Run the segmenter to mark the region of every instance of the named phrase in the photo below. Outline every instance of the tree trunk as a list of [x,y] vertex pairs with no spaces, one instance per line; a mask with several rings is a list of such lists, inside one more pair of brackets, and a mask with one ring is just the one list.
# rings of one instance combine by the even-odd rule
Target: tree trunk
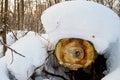
[[16,15],[17,17],[16,12],[16,0],[14,0],[14,9],[13,22],[13,28],[15,31],[17,26],[16,21]]
[[19,0],[17,2],[17,8],[18,20],[18,30],[20,30],[20,5]]
[[23,27],[24,23],[24,0],[21,0],[21,29],[23,29],[24,25]]
[[80,68],[86,68],[92,64],[95,60],[98,54],[97,53],[92,43],[88,41],[83,39],[73,38],[63,38],[65,39],[61,39],[57,44],[55,50],[55,54],[57,58],[59,63],[64,66],[70,69],[71,70],[78,70]]
[[[4,10],[3,15],[3,20],[2,24],[3,22],[2,28],[3,26],[2,39],[4,44],[8,43],[6,41],[6,33],[8,25],[7,22],[8,24],[8,0],[5,0]],[[7,49],[5,45],[3,45],[3,54],[4,56]]]
[[0,21],[0,25],[2,23],[3,15],[2,17],[3,11],[3,0],[1,0],[1,10]]

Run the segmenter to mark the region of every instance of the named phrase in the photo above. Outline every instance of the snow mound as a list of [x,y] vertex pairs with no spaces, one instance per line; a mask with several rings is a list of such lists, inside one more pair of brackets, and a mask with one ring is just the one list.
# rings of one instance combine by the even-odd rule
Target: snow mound
[[107,69],[106,73],[107,75],[101,80],[120,80],[120,78],[118,74],[120,74],[120,61],[119,63],[120,55],[120,19],[117,14],[110,9],[100,4],[88,1],[82,1],[78,0],[76,1],[68,1],[57,4],[45,10],[41,17],[42,22],[48,36],[48,39],[51,44],[53,47],[54,48],[57,42],[62,38],[80,38],[88,40],[92,42],[95,47],[95,48],[99,54],[103,54],[106,56],[107,60]]
[[113,12],[113,11],[106,7],[100,4],[88,1],[83,1],[77,0],[79,1],[68,1],[60,3],[51,7],[44,11],[44,12],[41,17],[42,22],[44,27],[45,27],[46,33],[49,37],[48,40],[55,46],[56,43],[62,38],[71,38],[69,37],[78,38],[82,38],[91,41],[94,45],[96,49],[99,53],[103,53],[105,49],[107,49],[110,43],[115,42],[118,38],[120,30],[120,20],[116,13]]
[[30,77],[33,72],[35,68],[41,66],[44,62],[45,58],[46,60],[47,55],[47,51],[43,41],[39,35],[33,32],[29,32],[27,35],[22,38],[21,38],[11,45],[10,47],[17,52],[25,56],[26,57],[23,57],[19,55],[8,49],[6,53],[6,56],[5,56],[8,68],[12,73],[18,80],[26,80]]

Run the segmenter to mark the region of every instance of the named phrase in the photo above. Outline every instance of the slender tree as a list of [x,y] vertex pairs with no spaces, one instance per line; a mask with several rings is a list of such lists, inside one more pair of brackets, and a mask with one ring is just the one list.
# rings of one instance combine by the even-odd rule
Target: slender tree
[[17,12],[16,9],[17,2],[18,1],[14,0],[14,10],[13,14],[14,12],[13,19],[13,29],[15,30],[17,26],[17,25],[16,22],[17,24],[16,19],[16,15],[17,17],[16,12]]
[[0,14],[1,12],[0,19],[0,25],[2,22],[3,14],[2,16],[3,12],[3,0],[1,0],[1,9]]
[[17,0],[17,19],[18,19],[17,23],[18,25],[17,26],[19,31],[20,29],[20,5],[19,0]]
[[20,18],[21,22],[21,29],[23,29],[24,23],[24,0],[21,0],[20,3],[21,3],[20,6],[20,10],[21,10],[20,15],[21,17],[20,16],[21,20]]
[[[8,25],[8,0],[6,0],[4,1],[5,5],[4,3],[3,17],[2,23],[3,23],[2,27],[3,29],[2,36],[2,40],[4,44],[8,43],[6,41],[6,33]],[[5,45],[3,45],[3,54],[4,56],[7,49]],[[2,1],[3,1],[4,0],[2,0]]]

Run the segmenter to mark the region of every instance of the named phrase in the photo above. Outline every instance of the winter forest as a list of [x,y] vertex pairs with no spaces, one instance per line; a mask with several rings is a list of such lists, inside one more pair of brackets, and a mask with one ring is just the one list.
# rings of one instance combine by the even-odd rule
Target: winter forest
[[[120,61],[119,63],[120,55],[120,35],[119,37],[120,31],[120,0],[0,0],[0,80],[120,80],[119,73],[120,75]],[[81,26],[86,26],[82,29]],[[91,28],[87,26],[92,26]],[[81,10],[79,13],[79,9]],[[115,28],[114,30],[113,25]]]

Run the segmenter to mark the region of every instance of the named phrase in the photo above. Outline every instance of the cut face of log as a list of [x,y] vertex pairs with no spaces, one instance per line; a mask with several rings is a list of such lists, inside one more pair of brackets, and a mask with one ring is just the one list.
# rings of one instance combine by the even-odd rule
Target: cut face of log
[[78,70],[80,68],[84,68],[88,66],[95,60],[96,56],[96,52],[94,47],[90,41],[89,43],[89,41],[77,38],[66,38],[59,40],[56,46],[55,50],[55,54],[57,58],[59,63],[64,66],[70,69],[71,70]]

